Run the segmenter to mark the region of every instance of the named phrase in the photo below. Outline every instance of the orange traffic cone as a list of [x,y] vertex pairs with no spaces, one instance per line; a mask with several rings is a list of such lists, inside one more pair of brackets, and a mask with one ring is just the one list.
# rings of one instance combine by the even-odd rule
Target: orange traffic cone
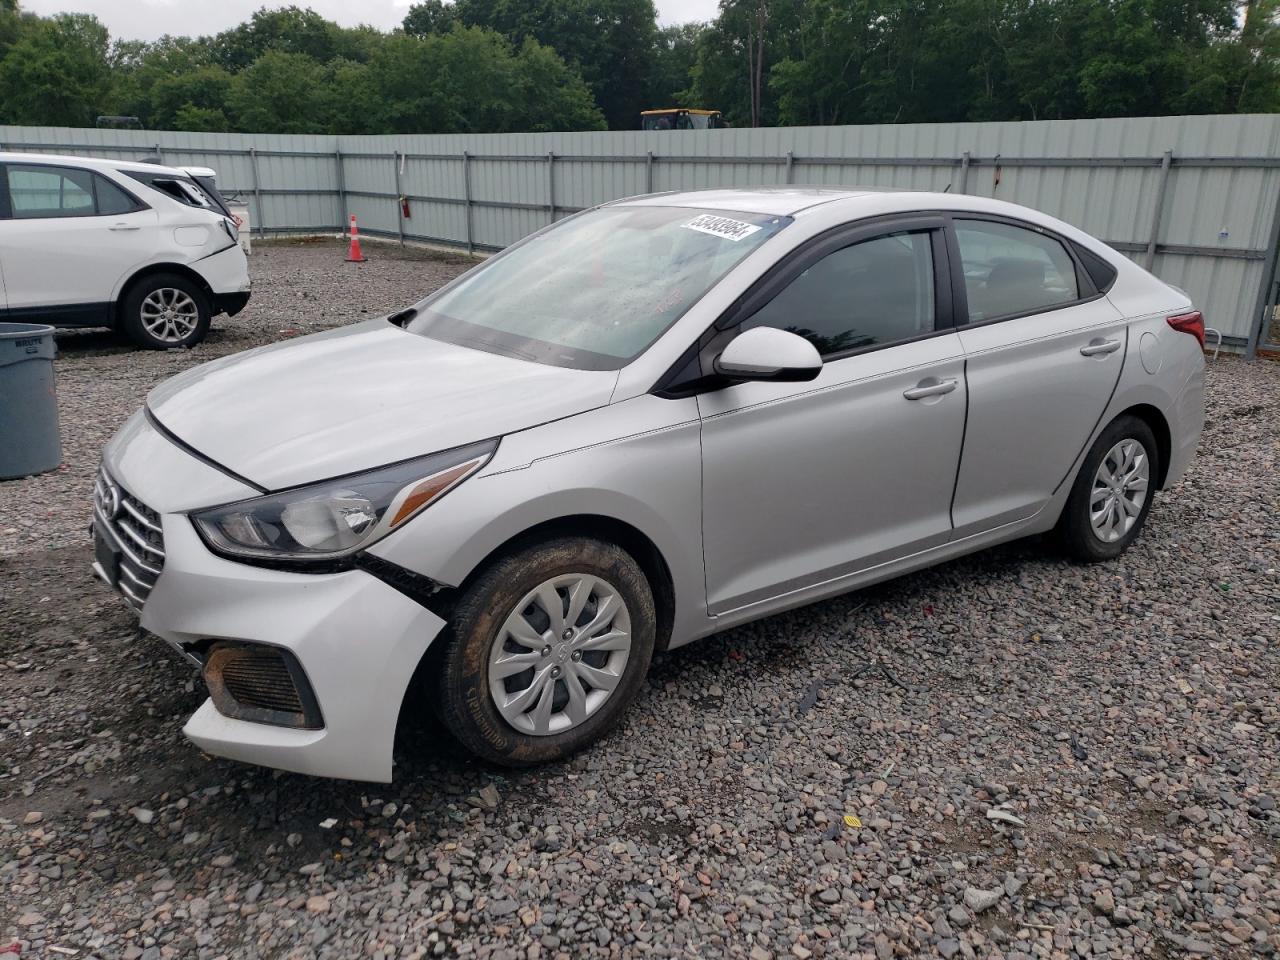
[[363,262],[367,259],[362,254],[358,236],[357,218],[353,213],[350,217],[350,244],[346,262]]

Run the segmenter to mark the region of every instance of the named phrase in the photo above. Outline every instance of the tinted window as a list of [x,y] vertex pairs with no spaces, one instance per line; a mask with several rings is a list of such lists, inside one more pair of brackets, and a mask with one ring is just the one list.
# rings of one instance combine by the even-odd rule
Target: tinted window
[[955,226],[964,276],[971,322],[1047,309],[1080,299],[1074,263],[1062,244],[1053,238],[1031,230],[996,222],[957,220]]
[[95,175],[95,183],[97,204],[96,208],[99,215],[114,215],[126,213],[137,209],[141,206],[129,195],[119,187],[104,177]]
[[212,209],[216,206],[204,189],[193,179],[162,172],[143,172],[126,170],[121,172],[126,176],[163,193],[185,205],[207,209]]
[[40,166],[15,164],[6,166],[7,177],[13,218],[38,218],[94,215],[93,176],[89,171]]
[[742,329],[768,325],[793,332],[807,338],[824,355],[905,339],[934,330],[934,273],[929,232],[895,234],[866,241],[838,250],[809,267],[770,302],[742,325]]
[[1097,290],[1103,292],[1109,291],[1117,276],[1117,271],[1116,267],[1088,249],[1078,244],[1073,244],[1077,257],[1081,262]]

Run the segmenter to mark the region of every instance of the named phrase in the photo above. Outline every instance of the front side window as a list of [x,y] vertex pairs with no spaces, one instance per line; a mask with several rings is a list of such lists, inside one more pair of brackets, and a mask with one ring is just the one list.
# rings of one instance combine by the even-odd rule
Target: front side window
[[40,218],[90,216],[94,215],[93,175],[90,171],[33,165],[12,164],[5,167],[13,218]]
[[898,233],[860,242],[831,253],[805,270],[765,306],[743,323],[741,329],[769,325],[798,334],[811,341],[823,357],[910,338],[935,329],[934,275],[931,235],[928,231]]
[[460,282],[419,306],[417,316],[406,326],[410,332],[451,343],[555,365],[591,369],[618,369],[652,345],[680,316],[745,257],[790,222],[788,217],[676,207],[616,206],[591,211],[564,221],[466,275]]
[[955,227],[965,282],[970,322],[1050,309],[1080,299],[1074,262],[1062,244],[1051,236],[1004,223],[972,220],[956,220]]

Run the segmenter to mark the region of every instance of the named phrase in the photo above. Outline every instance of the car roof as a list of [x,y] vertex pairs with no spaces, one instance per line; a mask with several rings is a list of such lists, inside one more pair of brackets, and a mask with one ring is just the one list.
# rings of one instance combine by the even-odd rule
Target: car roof
[[[793,186],[760,187],[660,193],[616,201],[617,205],[683,207],[774,216],[820,217],[834,222],[851,221],[866,217],[935,210],[992,214],[1011,217],[1062,233],[1077,240],[1087,237],[1081,231],[1043,212],[998,199],[966,194],[871,187]],[[1087,245],[1100,244],[1093,238],[1087,238]]]
[[616,201],[617,205],[640,206],[675,206],[771,215],[790,216],[815,206],[872,194],[882,195],[888,191],[876,188],[811,186],[761,186],[763,187],[675,191],[648,195]]
[[66,166],[73,166],[90,169],[158,173],[182,177],[187,175],[180,169],[163,165],[135,161],[38,153],[8,152],[0,152],[0,163],[37,163]]

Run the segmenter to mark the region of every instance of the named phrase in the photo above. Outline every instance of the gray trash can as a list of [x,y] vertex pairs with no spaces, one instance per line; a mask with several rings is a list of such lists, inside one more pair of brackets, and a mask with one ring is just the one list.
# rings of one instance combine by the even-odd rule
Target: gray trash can
[[39,324],[0,322],[0,480],[17,478],[54,470],[61,464],[61,448],[53,365],[55,346],[53,327]]

